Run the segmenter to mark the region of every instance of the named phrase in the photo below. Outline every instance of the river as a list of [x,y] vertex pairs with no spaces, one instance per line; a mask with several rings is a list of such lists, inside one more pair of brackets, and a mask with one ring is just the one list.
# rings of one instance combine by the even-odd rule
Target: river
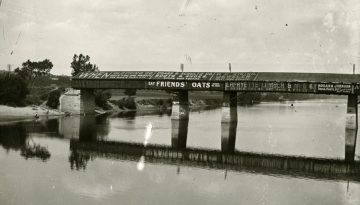
[[[282,171],[258,167],[245,169],[220,163],[216,165],[188,160],[187,162],[171,159],[167,156],[148,157],[143,146],[145,136],[152,154],[159,152],[167,153],[172,152],[172,122],[168,113],[143,114],[139,113],[123,113],[116,116],[100,116],[92,118],[69,117],[6,123],[0,124],[0,204],[260,204],[360,204],[360,175],[349,177],[337,175],[328,178],[318,174]],[[332,160],[343,160],[345,146],[344,142],[345,126],[346,100],[318,100],[277,103],[263,103],[251,106],[239,106],[236,131],[235,152],[254,153],[270,158],[275,155],[278,160],[300,157],[306,159],[326,158]],[[208,153],[221,156],[221,109],[191,111],[189,120],[186,146],[194,153]],[[359,162],[360,152],[357,148],[355,160]],[[36,155],[30,151],[36,148],[40,151]]]

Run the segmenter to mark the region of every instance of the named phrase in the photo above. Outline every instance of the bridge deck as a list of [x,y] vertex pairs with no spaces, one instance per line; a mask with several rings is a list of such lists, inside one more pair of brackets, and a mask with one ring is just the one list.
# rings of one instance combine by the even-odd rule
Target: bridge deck
[[94,89],[111,89],[124,88],[147,89],[161,89],[184,90],[201,90],[224,91],[257,92],[278,92],[301,93],[330,94],[346,95],[351,94],[356,94],[360,93],[360,75],[325,73],[287,73],[265,72],[238,72],[234,73],[214,72],[176,72],[130,71],[116,71],[112,72],[93,72],[81,73],[72,78],[72,87],[79,89],[93,88]]

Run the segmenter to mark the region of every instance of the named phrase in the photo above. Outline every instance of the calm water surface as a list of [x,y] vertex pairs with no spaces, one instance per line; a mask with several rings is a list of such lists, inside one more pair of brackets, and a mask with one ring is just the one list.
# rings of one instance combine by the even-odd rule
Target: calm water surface
[[[236,171],[232,169],[211,168],[207,166],[178,163],[170,163],[166,160],[155,163],[145,157],[122,150],[122,145],[144,143],[144,135],[148,135],[150,144],[171,147],[172,125],[169,114],[142,115],[131,113],[115,116],[80,119],[75,117],[0,124],[0,204],[221,204],[360,204],[360,180],[347,180],[325,179],[314,177],[297,177],[291,174],[271,174],[255,171]],[[320,158],[344,159],[344,143],[346,100],[341,100],[310,101],[279,103],[266,103],[245,107],[238,107],[238,119],[235,148],[238,151]],[[221,150],[221,109],[191,111],[188,128],[187,147],[210,150]],[[108,143],[121,154],[107,154],[97,148],[92,152],[87,153],[86,146],[92,147],[98,141]],[[83,151],[75,149],[72,145],[81,141],[88,142]],[[356,153],[356,160],[360,157],[359,148]],[[37,155],[30,151],[38,149]],[[295,103],[292,108],[289,103]]]

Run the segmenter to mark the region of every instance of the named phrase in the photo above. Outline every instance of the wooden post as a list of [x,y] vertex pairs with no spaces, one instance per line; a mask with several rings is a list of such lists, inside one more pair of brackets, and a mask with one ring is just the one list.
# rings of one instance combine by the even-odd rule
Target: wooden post
[[355,64],[353,64],[353,73],[355,76]]

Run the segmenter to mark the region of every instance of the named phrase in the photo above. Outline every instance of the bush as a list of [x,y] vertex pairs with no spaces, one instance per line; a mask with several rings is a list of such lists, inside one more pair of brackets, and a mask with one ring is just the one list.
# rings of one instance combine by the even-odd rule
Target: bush
[[22,78],[15,74],[10,72],[1,72],[0,75],[0,104],[8,105],[13,106],[24,106],[25,104],[25,100],[26,96],[29,92],[27,85],[27,84]]
[[62,93],[63,93],[63,89],[59,88],[59,89],[54,90],[49,93],[48,98],[46,105],[51,108],[53,109],[57,109],[60,104],[59,99]]
[[108,101],[111,97],[111,92],[107,90],[95,90],[95,102],[96,106],[103,108],[105,110],[106,110],[110,109],[109,105],[107,103]]
[[135,109],[137,108],[135,100],[133,97],[129,97],[127,98],[123,98],[119,101],[118,102],[117,104],[120,109],[125,109],[123,108],[131,109]]

